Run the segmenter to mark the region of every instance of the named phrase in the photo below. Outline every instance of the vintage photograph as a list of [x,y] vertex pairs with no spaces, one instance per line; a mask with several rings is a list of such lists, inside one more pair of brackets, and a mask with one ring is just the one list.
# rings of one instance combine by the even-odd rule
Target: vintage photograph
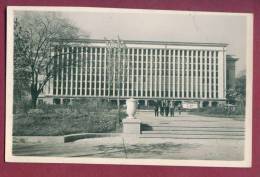
[[252,125],[252,26],[253,14],[239,13],[207,12],[156,10],[68,7],[28,7],[8,7],[7,14],[6,101],[6,161],[15,162],[77,163],[189,166],[251,167]]

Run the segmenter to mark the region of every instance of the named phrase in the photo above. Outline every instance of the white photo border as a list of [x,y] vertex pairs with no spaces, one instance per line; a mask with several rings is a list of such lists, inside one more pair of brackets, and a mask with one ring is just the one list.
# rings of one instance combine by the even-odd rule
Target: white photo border
[[[188,11],[162,10],[135,9],[107,8],[77,7],[64,7],[42,6],[9,6],[7,9],[7,22],[6,65],[6,124],[5,147],[5,162],[12,162],[35,163],[60,163],[93,164],[102,164],[147,165],[174,166],[185,166],[220,167],[252,167],[252,108],[253,76],[253,14],[249,13],[238,13],[216,12]],[[245,16],[247,20],[246,61],[246,103],[245,126],[244,156],[244,160],[240,161],[228,161],[206,160],[176,160],[154,159],[127,159],[105,158],[65,157],[51,157],[13,156],[12,151],[13,139],[12,135],[13,129],[13,60],[13,41],[14,11],[20,11],[18,10],[27,11],[59,11],[96,12],[103,12],[126,13],[146,13],[179,14],[193,14],[216,15],[230,15]]]

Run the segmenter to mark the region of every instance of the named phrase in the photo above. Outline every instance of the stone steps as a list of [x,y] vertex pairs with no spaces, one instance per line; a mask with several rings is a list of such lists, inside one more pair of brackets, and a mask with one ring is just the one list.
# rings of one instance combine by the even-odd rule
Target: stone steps
[[178,131],[244,131],[244,128],[242,127],[222,127],[216,126],[218,127],[210,126],[212,127],[206,126],[208,127],[198,126],[155,126],[145,125],[147,126],[143,126],[143,130],[146,131]]
[[201,130],[197,131],[187,131],[181,130],[183,131],[142,131],[143,136],[145,134],[155,135],[158,134],[164,135],[166,134],[173,135],[221,135],[238,136],[244,136],[244,132],[242,131],[205,131]]
[[140,138],[162,138],[183,139],[230,139],[243,140],[244,138],[244,127],[236,125],[230,125],[220,126],[213,123],[208,125],[194,124],[179,125],[176,123],[167,124],[157,123],[151,123],[153,124],[146,123],[146,124],[142,126],[142,130],[141,133]]
[[226,139],[243,140],[244,138],[244,136],[238,135],[237,136],[231,135],[200,135],[191,134],[187,135],[179,134],[181,135],[171,134],[142,134],[141,133],[140,138],[163,138],[180,139]]

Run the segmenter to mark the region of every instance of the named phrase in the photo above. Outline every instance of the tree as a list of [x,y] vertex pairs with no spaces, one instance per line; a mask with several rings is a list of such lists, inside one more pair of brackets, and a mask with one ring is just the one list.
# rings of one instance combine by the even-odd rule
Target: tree
[[[20,82],[29,83],[32,106],[35,109],[37,101],[39,95],[42,91],[47,82],[55,75],[63,69],[58,66],[54,66],[54,61],[57,57],[57,54],[51,55],[55,47],[56,51],[67,45],[69,40],[72,39],[78,38],[79,34],[79,29],[73,26],[67,19],[63,18],[60,13],[48,12],[15,12],[14,39],[14,81],[20,80],[19,76],[22,72],[24,76]],[[53,41],[57,42],[54,48]]]
[[244,112],[245,108],[246,100],[246,76],[243,71],[236,79],[235,84],[236,82],[235,88],[228,89],[226,93],[227,102],[230,104],[235,104],[239,107],[242,112]]
[[124,75],[129,74],[127,73],[123,74],[124,70],[126,73],[127,69],[126,70],[127,66],[126,47],[127,48],[124,42],[118,36],[118,40],[106,40],[107,48],[106,46],[107,51],[107,55],[108,63],[107,70],[108,76],[109,96],[111,96],[114,94],[110,92],[114,90],[116,91],[115,95],[117,95],[118,117],[116,124],[119,125],[120,117],[120,96],[122,89],[122,85],[124,77]]
[[245,102],[246,92],[246,76],[244,72],[240,72],[242,73],[239,75],[240,76],[236,78],[236,85],[235,87],[237,91],[241,96],[242,97],[244,102]]
[[26,91],[30,89],[29,84],[28,78],[30,77],[30,72],[27,70],[26,69],[30,61],[26,60],[28,58],[22,58],[22,53],[21,53],[24,49],[28,47],[28,44],[27,35],[23,33],[21,27],[16,19],[14,23],[14,70],[14,102],[18,102],[22,100],[22,98],[26,93]]
[[236,100],[238,104],[239,107],[240,105],[240,109],[244,111],[245,110],[246,100],[246,77],[245,72],[241,72],[240,76],[237,78],[236,79],[236,90],[238,94]]

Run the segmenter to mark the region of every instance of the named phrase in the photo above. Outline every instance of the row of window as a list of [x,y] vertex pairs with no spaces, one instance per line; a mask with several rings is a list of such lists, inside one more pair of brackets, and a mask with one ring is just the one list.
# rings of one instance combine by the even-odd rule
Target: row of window
[[[159,97],[185,97],[189,98],[194,97],[210,97],[210,94],[212,98],[216,97],[217,99],[218,95],[218,92],[215,93],[211,92],[199,92],[201,91],[196,92],[188,92],[184,91],[184,92],[179,91],[181,92],[174,91],[176,92],[170,91],[152,91],[128,90],[129,91],[123,90],[125,91],[119,90],[120,96],[144,96],[150,97],[148,96]],[[86,89],[88,90],[82,89],[83,90],[77,89],[70,89],[66,91],[65,89],[54,89],[55,95],[65,95],[80,96],[84,95],[89,96],[93,95],[98,96],[118,96],[118,90],[111,90],[105,89],[107,90],[90,89],[92,90]]]
[[201,50],[183,49],[154,49],[130,48],[123,48],[120,50],[116,49],[108,50],[108,48],[104,47],[67,47],[61,48],[58,46],[54,46],[54,51],[55,53],[60,52],[72,54],[85,53],[90,53],[101,54],[106,52],[107,53],[118,53],[118,52],[126,54],[139,55],[165,55],[172,55],[189,56],[193,56],[197,55],[200,56],[200,55],[212,57],[215,55],[217,58],[218,56],[218,51]]
[[[156,63],[160,63],[164,64],[164,63],[168,64],[173,63],[177,64],[188,63],[204,64],[205,63],[209,64],[209,63],[213,64],[217,64],[218,62],[218,58],[213,59],[209,58],[204,58],[196,57],[198,58],[192,57],[186,58],[180,57],[170,58],[166,57],[147,58],[147,62],[145,57],[144,58],[138,57],[120,57],[124,60],[120,60],[123,63],[134,63],[145,64],[148,62]],[[92,58],[88,56],[84,56],[83,58],[80,56],[77,57],[73,55],[71,57],[70,54],[67,58],[67,55],[59,54],[55,54],[58,56],[55,60],[59,63],[78,66],[79,65],[80,67],[82,63],[83,67],[85,64],[89,65],[104,64],[105,59],[105,55],[104,57],[99,57],[93,56]],[[113,56],[110,60],[108,59],[107,58],[106,63],[111,62],[119,62],[119,60],[116,56]]]
[[[120,83],[117,87],[117,83],[106,84],[103,82],[86,82],[88,83],[82,82],[77,82],[79,83],[74,82],[70,83],[71,82],[66,83],[58,82],[54,82],[53,86],[54,92],[53,92],[55,96],[56,93],[57,95],[56,90],[61,89],[65,89],[64,93],[66,93],[66,89],[70,93],[71,88],[73,90],[77,89],[81,90],[88,89],[86,90],[97,89],[101,89],[101,90],[105,89],[114,88],[116,91],[116,88],[120,88],[122,90],[133,90],[137,88],[138,87],[143,89],[144,90],[169,90],[169,86],[172,91],[173,87],[177,89],[175,90],[193,90],[202,91],[211,89],[213,93],[218,91],[218,85],[217,82],[215,86],[212,82],[211,85],[202,83],[203,84],[198,83],[196,86],[194,83],[189,83],[183,82],[171,84],[160,84],[160,82],[156,82],[156,86],[154,88],[154,82],[151,87],[150,83],[148,83],[145,89],[145,84],[141,85],[141,83],[133,82],[135,83],[123,83],[125,84]],[[163,83],[162,80],[161,83]]]
[[[98,89],[99,87],[99,83],[102,88],[104,88],[105,83],[107,85],[109,84],[102,82],[99,81],[95,82],[67,82],[69,83],[63,82],[54,82],[53,87],[54,85],[54,88],[58,87],[59,88],[63,87],[65,88],[68,86],[69,89],[72,84],[75,85],[77,84],[78,87],[82,87],[81,86],[85,87],[85,85],[89,88],[90,86],[95,87],[95,84]],[[209,80],[207,80],[207,84],[206,85],[204,81],[202,81],[202,84],[198,83],[199,84],[190,83],[192,82],[187,83],[186,80],[184,82],[180,81],[180,83],[175,83],[169,84],[171,83],[165,83],[165,85],[162,79],[161,81],[154,83],[156,82],[150,82],[146,85],[152,85],[156,84],[156,85],[164,87],[169,86],[174,86],[176,87],[180,85],[181,86],[183,85],[185,88],[188,84],[188,86],[194,86],[195,88],[195,84],[198,88],[201,85],[206,86],[210,86],[208,85],[214,86],[215,84],[215,83],[211,82],[213,83],[209,84]],[[125,82],[123,83],[125,84],[121,83],[120,84],[121,89],[122,87],[127,88],[127,87],[131,88],[136,86],[145,85],[147,83],[134,82]],[[113,84],[118,84],[116,83],[110,83]],[[217,81],[216,84],[217,85]]]

